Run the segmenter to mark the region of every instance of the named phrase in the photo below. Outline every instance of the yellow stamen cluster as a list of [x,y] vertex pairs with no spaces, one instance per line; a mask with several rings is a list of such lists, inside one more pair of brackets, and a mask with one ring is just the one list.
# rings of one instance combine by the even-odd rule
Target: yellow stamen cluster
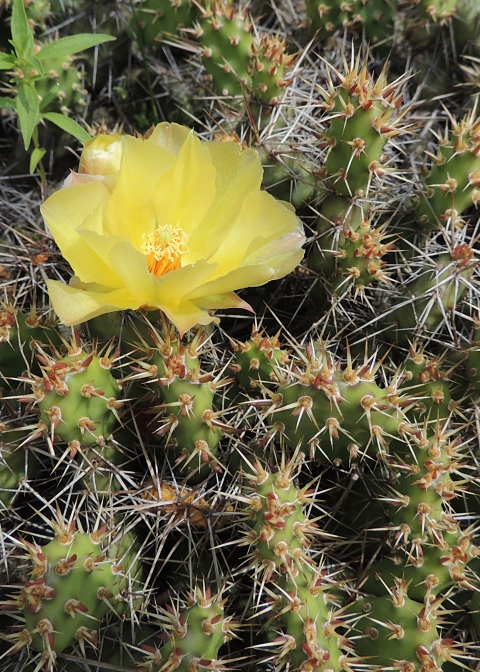
[[149,272],[155,275],[157,279],[166,274],[181,267],[181,258],[186,249],[187,236],[181,228],[170,225],[165,225],[157,228],[153,233],[143,234],[144,243],[142,244],[141,249],[146,255]]

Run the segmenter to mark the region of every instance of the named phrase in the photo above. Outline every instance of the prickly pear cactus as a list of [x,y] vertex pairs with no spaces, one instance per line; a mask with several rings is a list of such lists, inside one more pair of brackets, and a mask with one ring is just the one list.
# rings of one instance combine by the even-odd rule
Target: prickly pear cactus
[[[77,62],[50,62],[37,85],[45,108],[76,116],[91,137],[55,203],[66,200],[71,186],[86,194],[93,183],[99,202],[82,201],[82,225],[69,205],[57,228],[72,239],[69,261],[74,265],[76,244],[83,239],[112,271],[88,290],[88,302],[102,301],[120,273],[144,293],[131,311],[128,287],[117,304],[92,305],[88,321],[67,329],[52,314],[47,287],[70,280],[71,271],[37,213],[41,196],[25,178],[14,182],[7,164],[10,132],[25,109],[1,108],[0,209],[0,538],[0,668],[6,672],[77,672],[89,668],[158,672],[457,672],[478,669],[480,626],[480,488],[478,422],[480,416],[479,123],[479,10],[474,0],[372,0],[245,3],[234,0],[142,0],[99,3],[88,0],[29,0],[25,5],[37,40],[65,38],[75,47],[75,30],[113,33],[118,39]],[[216,268],[244,253],[255,263],[259,244],[279,247],[275,265],[291,252],[290,237],[265,240],[264,210],[249,208],[248,222],[225,257],[215,228],[219,208],[236,222],[246,215],[239,198],[252,181],[298,215],[306,235],[304,260],[287,277],[250,289],[250,267],[229,273],[224,287]],[[186,229],[203,207],[207,229],[141,284],[144,242],[161,220],[171,229],[186,211]],[[190,189],[193,160],[170,172],[185,137],[209,141],[213,190],[230,183],[233,167],[221,151],[247,161],[259,155],[256,169],[208,206],[201,157]],[[164,271],[171,274],[167,301],[173,317],[184,285],[174,279],[190,272],[212,288],[207,313],[195,289],[192,300],[205,323],[178,330],[153,300]],[[121,214],[110,199],[124,189],[130,214],[124,231],[105,244],[96,216],[105,212],[110,228]],[[46,197],[78,160],[59,165],[60,150],[46,134],[49,162],[42,185]],[[167,119],[170,131],[149,159],[130,172],[128,142],[142,147],[161,135],[151,127]],[[0,69],[11,49],[11,1],[0,6]],[[172,189],[162,201],[159,185],[149,206],[142,187],[158,173]],[[112,261],[132,229],[139,235],[123,268]],[[161,236],[149,252],[151,266],[167,257]],[[198,266],[189,263],[197,245],[207,249]],[[146,216],[148,231],[137,230],[136,211]],[[90,284],[79,272],[72,287]]]

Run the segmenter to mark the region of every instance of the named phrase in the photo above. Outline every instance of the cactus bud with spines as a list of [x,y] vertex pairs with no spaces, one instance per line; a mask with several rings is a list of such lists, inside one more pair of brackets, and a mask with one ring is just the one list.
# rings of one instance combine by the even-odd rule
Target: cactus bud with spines
[[227,382],[216,378],[212,372],[202,371],[202,346],[206,338],[206,332],[201,328],[189,343],[183,343],[172,327],[164,321],[158,330],[151,328],[150,335],[154,346],[145,348],[143,360],[139,360],[132,368],[134,373],[127,379],[156,384],[154,390],[161,403],[150,402],[150,411],[157,414],[151,424],[151,430],[161,438],[166,450],[173,454],[175,467],[179,474],[198,480],[210,471],[208,467],[218,469],[217,451],[223,429],[228,430],[227,426],[219,419],[215,406],[215,392]]
[[235,362],[230,367],[239,383],[243,388],[251,393],[255,393],[255,389],[258,389],[257,380],[268,385],[269,381],[279,383],[275,368],[288,365],[288,352],[282,349],[280,345],[279,334],[269,337],[253,326],[251,338],[246,343],[232,342],[235,355]]
[[219,651],[223,644],[231,640],[234,635],[235,626],[231,618],[225,615],[224,608],[226,601],[221,591],[213,596],[210,587],[197,587],[191,592],[187,593],[182,605],[168,604],[152,616],[166,631],[166,643],[158,649],[148,645],[142,646],[147,655],[138,668],[146,672],[161,672],[165,670],[178,670],[178,672],[189,672],[204,670],[227,670],[227,661],[218,657]]
[[262,36],[259,42],[254,39],[251,48],[250,61],[247,70],[251,77],[252,89],[255,96],[263,103],[273,105],[278,104],[282,91],[291,84],[291,80],[286,77],[288,71],[295,61],[295,56],[286,54],[286,39],[281,40],[278,36],[271,36],[267,34]]
[[111,346],[104,355],[84,349],[78,333],[75,333],[67,355],[61,355],[55,348],[51,355],[43,350],[37,356],[40,362],[42,375],[24,379],[32,385],[32,394],[20,396],[21,401],[33,402],[40,410],[40,417],[52,441],[59,439],[73,445],[90,446],[96,443],[102,444],[110,435],[119,418],[119,411],[124,404],[119,398],[121,391],[120,385],[112,374],[111,369],[119,353],[110,354]]
[[53,320],[49,320],[42,316],[38,316],[34,305],[28,314],[24,313],[11,304],[1,302],[0,307],[0,374],[2,379],[21,375],[25,371],[38,371],[38,363],[35,358],[35,354],[39,345],[57,345],[61,344],[61,338],[54,328],[55,324]]
[[436,154],[428,153],[432,165],[425,179],[424,193],[421,194],[421,199],[415,211],[416,220],[427,232],[439,228],[455,228],[464,226],[463,213],[472,204],[476,206],[480,205],[480,118],[476,115],[476,106],[458,122],[452,116],[442,135],[438,134],[438,149]]
[[89,533],[78,530],[74,521],[66,521],[58,511],[56,520],[51,522],[56,537],[44,546],[24,540],[18,543],[27,550],[27,556],[32,564],[30,573],[31,579],[26,582],[17,595],[11,595],[10,608],[20,610],[25,622],[22,629],[10,635],[12,654],[25,647],[29,646],[43,653],[42,661],[46,672],[54,672],[58,654],[73,644],[78,644],[84,655],[86,645],[98,645],[98,623],[110,610],[118,615],[127,612],[133,602],[131,594],[141,588],[142,569],[138,559],[138,545],[133,533],[120,534],[108,541],[111,535],[104,526]]

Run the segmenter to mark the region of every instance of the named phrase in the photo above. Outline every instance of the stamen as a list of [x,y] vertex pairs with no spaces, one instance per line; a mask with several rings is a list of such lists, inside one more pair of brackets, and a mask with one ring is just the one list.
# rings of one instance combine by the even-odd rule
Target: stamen
[[186,250],[187,234],[179,227],[175,227],[171,225],[164,225],[156,229],[153,233],[143,234],[143,238],[144,242],[140,248],[146,255],[149,272],[155,275],[157,279],[166,274],[181,267],[181,257]]

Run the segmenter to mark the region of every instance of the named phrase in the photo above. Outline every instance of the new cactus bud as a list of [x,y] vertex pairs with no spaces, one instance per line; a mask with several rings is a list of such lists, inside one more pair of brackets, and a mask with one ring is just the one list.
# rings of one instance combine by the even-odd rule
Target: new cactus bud
[[41,420],[48,429],[51,440],[60,439],[68,443],[76,442],[84,446],[90,446],[96,443],[103,443],[110,435],[119,418],[119,411],[124,403],[119,400],[121,389],[111,370],[118,353],[110,354],[109,350],[103,355],[84,350],[77,333],[72,342],[69,354],[62,356],[56,351],[51,355],[43,351],[38,357],[41,364],[42,376],[36,376],[26,379],[32,385],[32,394],[23,396],[20,400],[32,402],[40,409]]
[[[24,631],[29,633],[29,641],[23,644],[43,653],[45,672],[53,672],[58,654],[76,642],[84,654],[86,645],[96,646],[98,642],[98,624],[109,611],[120,614],[129,608],[131,598],[125,599],[124,595],[141,586],[141,566],[137,559],[138,548],[133,533],[120,535],[110,541],[106,526],[89,533],[78,531],[73,521],[67,521],[57,512],[57,520],[51,523],[56,537],[43,547],[25,540],[20,542],[32,564],[29,579],[17,595],[13,595],[10,607],[21,610],[25,623]],[[17,634],[19,645],[23,631]]]
[[438,134],[438,149],[436,154],[429,153],[432,165],[425,179],[425,187],[415,214],[416,220],[427,231],[437,228],[461,228],[465,223],[461,216],[469,206],[480,204],[480,118],[476,115],[476,106],[458,122],[452,117],[443,134]]
[[198,39],[202,48],[202,62],[217,91],[223,96],[242,96],[245,90],[250,90],[251,84],[251,78],[247,71],[253,39],[251,23],[246,9],[237,10],[228,0],[216,0],[202,11],[202,16],[193,32]]
[[165,630],[167,642],[160,648],[143,645],[147,654],[144,661],[139,667],[146,672],[160,672],[168,670],[183,672],[194,672],[202,670],[225,670],[224,661],[218,658],[219,651],[223,644],[231,640],[234,635],[234,626],[231,617],[226,617],[224,611],[225,600],[221,592],[213,596],[210,587],[197,587],[193,593],[187,593],[185,602],[182,608],[173,604],[160,609],[154,617]]

